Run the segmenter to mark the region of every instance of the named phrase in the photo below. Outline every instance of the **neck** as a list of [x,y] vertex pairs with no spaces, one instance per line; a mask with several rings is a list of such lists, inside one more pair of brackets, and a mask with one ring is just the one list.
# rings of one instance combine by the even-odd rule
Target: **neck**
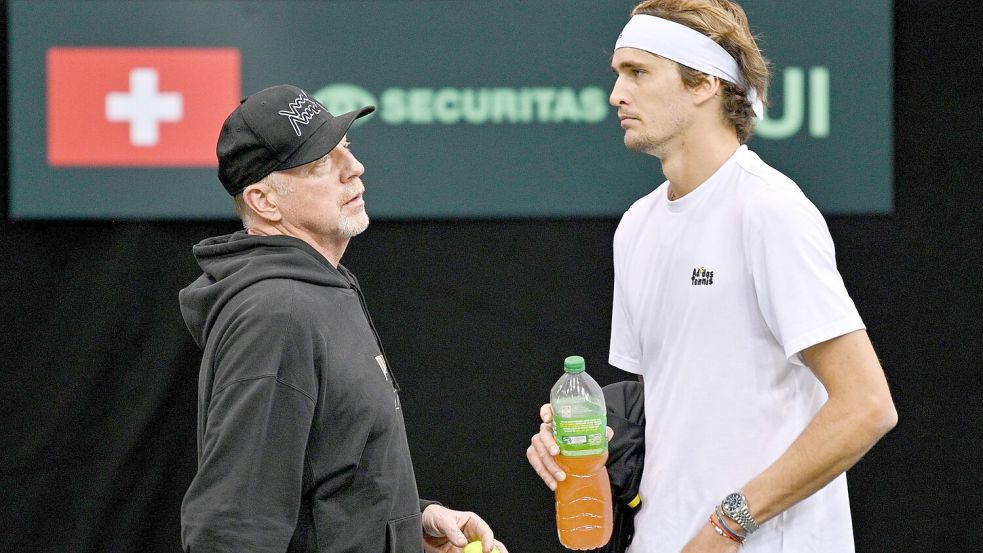
[[319,238],[308,233],[300,231],[291,232],[290,229],[282,228],[278,225],[255,225],[246,230],[250,235],[265,236],[283,235],[290,236],[302,240],[307,243],[321,254],[333,267],[337,268],[350,240],[349,238],[336,238],[331,239]]
[[680,136],[675,146],[660,156],[663,173],[670,182],[670,199],[678,199],[692,192],[709,178],[729,159],[741,145],[733,130],[723,131],[716,129],[707,132],[698,132],[699,129],[691,128],[685,135]]

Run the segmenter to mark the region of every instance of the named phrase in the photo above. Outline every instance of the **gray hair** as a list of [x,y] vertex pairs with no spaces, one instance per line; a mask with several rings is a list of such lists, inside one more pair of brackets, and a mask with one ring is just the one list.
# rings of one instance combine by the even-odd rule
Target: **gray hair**
[[[274,171],[255,183],[267,186],[280,196],[287,195],[293,191],[292,187],[281,171]],[[253,211],[249,207],[244,200],[242,191],[233,197],[234,209],[242,222],[244,229],[249,230],[253,223]]]

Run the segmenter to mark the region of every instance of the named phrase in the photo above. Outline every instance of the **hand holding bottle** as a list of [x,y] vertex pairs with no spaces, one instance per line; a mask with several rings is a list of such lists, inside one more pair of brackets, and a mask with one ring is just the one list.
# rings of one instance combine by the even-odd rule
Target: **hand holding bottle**
[[542,407],[540,414],[543,422],[526,453],[530,463],[548,486],[555,491],[557,532],[561,544],[570,549],[581,550],[596,549],[608,543],[613,529],[612,492],[605,464],[608,457],[607,441],[612,433],[606,426],[606,413],[605,400],[601,388],[585,371],[585,360],[579,356],[571,356],[564,361],[564,373],[551,390],[550,404]]
[[[540,411],[541,422],[538,433],[534,434],[531,439],[531,444],[527,450],[527,460],[551,491],[555,491],[557,482],[564,480],[566,476],[562,468],[556,461],[555,456],[559,455],[559,448],[556,444],[552,429],[553,417],[552,406],[548,403],[541,406]],[[606,427],[607,438],[610,442],[614,434],[612,427]]]
[[551,405],[547,403],[541,406],[540,415],[542,422],[538,433],[532,435],[531,444],[527,450],[527,459],[536,472],[551,490],[555,491],[558,481],[562,481],[566,476],[562,469],[556,461],[555,456],[559,454],[559,449],[553,436],[552,425],[553,417]]

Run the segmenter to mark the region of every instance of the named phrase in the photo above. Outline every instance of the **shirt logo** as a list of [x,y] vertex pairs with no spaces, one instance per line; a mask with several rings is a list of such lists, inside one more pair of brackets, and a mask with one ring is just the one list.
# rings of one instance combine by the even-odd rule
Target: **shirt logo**
[[713,280],[714,272],[701,266],[701,267],[692,269],[691,284],[694,286],[706,286],[713,285]]
[[225,118],[238,103],[240,95],[240,52],[233,48],[83,48],[55,47],[48,49],[46,58],[47,142],[47,161],[53,167],[110,167],[114,166],[195,167],[216,167],[215,141]]
[[286,116],[290,122],[298,138],[302,135],[299,124],[308,125],[315,115],[320,114],[322,110],[320,105],[316,102],[310,99],[307,95],[303,93],[287,105],[289,110],[282,110],[277,113]]

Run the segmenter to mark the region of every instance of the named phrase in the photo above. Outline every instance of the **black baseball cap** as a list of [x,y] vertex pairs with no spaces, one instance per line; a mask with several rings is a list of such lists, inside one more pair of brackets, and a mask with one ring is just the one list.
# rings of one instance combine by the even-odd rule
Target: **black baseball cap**
[[224,122],[217,142],[218,176],[229,195],[235,196],[248,186],[262,179],[274,171],[289,169],[320,159],[338,145],[355,120],[374,111],[375,106],[367,106],[336,117],[305,91],[292,85],[277,85],[260,91],[245,98]]

